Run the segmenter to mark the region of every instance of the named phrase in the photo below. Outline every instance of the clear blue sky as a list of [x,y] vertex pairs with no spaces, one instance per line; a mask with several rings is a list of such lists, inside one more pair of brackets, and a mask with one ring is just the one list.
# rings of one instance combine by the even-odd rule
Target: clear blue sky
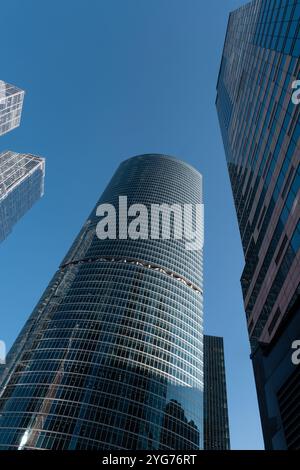
[[261,449],[263,445],[246,329],[246,323],[239,280],[243,267],[242,251],[215,107],[215,87],[229,12],[244,3],[239,0],[44,0],[9,0],[1,4],[1,59],[0,78],[27,90],[21,127],[0,139],[0,150],[8,149],[46,156],[46,194],[15,227],[11,235],[0,246],[0,337],[10,347],[93,206],[118,165],[124,158],[141,153],[167,153],[188,161],[204,175],[206,229],[205,252],[205,333],[224,336],[232,449]]

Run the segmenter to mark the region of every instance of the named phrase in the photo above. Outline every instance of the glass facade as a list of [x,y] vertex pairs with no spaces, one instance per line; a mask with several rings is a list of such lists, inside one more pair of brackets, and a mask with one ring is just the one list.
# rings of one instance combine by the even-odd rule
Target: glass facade
[[[216,103],[245,258],[245,264],[241,280],[265,443],[268,449],[287,449],[287,434],[278,401],[278,390],[289,380],[291,363],[290,354],[291,343],[279,341],[281,335],[289,335],[288,322],[294,322],[294,339],[300,338],[300,324],[299,311],[296,307],[299,300],[300,270],[300,211],[299,198],[300,176],[300,106],[295,104],[292,96],[294,91],[293,82],[300,79],[300,0],[254,0],[230,14],[217,87]],[[294,448],[299,448],[300,426],[295,431]],[[278,371],[280,357],[285,365]]]
[[0,80],[0,136],[19,126],[21,118],[22,109],[24,97],[24,91],[12,85],[6,83],[2,80]]
[[219,337],[204,335],[204,450],[230,450],[229,424],[227,398],[226,383],[225,366],[223,338]]
[[[96,235],[97,218],[96,211],[99,204],[109,203],[118,208],[119,196],[128,196],[128,206],[138,203],[148,207],[152,204],[202,204],[202,177],[194,168],[171,157],[150,154],[135,157],[123,162],[115,173],[9,353],[0,391],[0,449],[198,449],[203,447],[203,294],[202,251],[187,251],[183,240],[119,239],[100,240]],[[174,217],[171,222],[172,230],[176,228],[176,221]]]
[[33,205],[44,193],[44,183],[45,163],[43,158],[27,154],[20,154],[10,151],[0,152],[0,242],[4,240],[11,231],[14,225]]

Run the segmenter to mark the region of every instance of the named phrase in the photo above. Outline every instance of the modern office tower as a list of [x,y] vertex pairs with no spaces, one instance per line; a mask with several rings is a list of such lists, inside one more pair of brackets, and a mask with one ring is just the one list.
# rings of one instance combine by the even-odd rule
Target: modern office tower
[[204,419],[204,450],[230,450],[229,424],[227,400],[225,365],[223,338],[221,337],[204,335],[203,339],[204,361],[204,403],[203,407]]
[[[187,250],[184,240],[145,237],[145,225],[139,227],[142,238],[127,235],[124,205],[128,207],[128,235],[133,214],[155,204],[164,205],[202,204],[202,177],[194,168],[171,157],[151,154],[132,158],[121,164],[82,229],[8,355],[0,393],[0,449],[198,449],[203,447],[203,340],[202,326],[203,306],[202,250]],[[116,211],[116,240],[112,224],[106,226],[110,238],[100,240],[98,227],[103,219],[98,212],[103,215]],[[171,232],[176,232],[179,227],[179,218],[174,214],[171,218]],[[152,229],[162,231],[162,221]]]
[[295,104],[295,81],[300,78],[300,1],[255,0],[230,14],[218,81],[216,102],[245,258],[245,265],[241,278],[259,405],[266,449],[300,449],[299,391],[300,369],[291,361],[293,340],[300,338],[300,307],[299,303],[300,279],[300,227],[299,223],[300,209],[299,199],[300,173],[299,165],[300,155],[300,106]]
[[44,168],[45,166],[44,159],[39,157],[28,154],[20,154],[10,151],[0,152],[0,242],[4,240],[11,231],[14,225],[33,205],[43,194],[44,188]]
[[22,109],[24,97],[24,91],[18,88],[13,85],[8,84],[1,80],[0,81],[0,136],[19,126],[21,118]]
[[6,349],[5,344],[1,339],[0,342],[0,376],[5,367],[6,353]]

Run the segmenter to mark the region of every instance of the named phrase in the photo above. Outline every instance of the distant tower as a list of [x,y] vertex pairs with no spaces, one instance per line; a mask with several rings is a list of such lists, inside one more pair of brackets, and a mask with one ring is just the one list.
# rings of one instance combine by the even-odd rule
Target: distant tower
[[20,89],[13,85],[8,84],[1,80],[0,81],[0,136],[6,133],[19,126],[21,118],[22,109],[24,96],[24,91]]
[[45,163],[43,158],[38,157],[28,154],[19,154],[9,151],[0,153],[0,242],[4,240],[11,231],[14,225],[32,206],[43,194],[44,190],[44,181]]
[[227,396],[223,338],[219,337],[204,335],[204,450],[226,450],[230,449],[229,423],[228,414]]

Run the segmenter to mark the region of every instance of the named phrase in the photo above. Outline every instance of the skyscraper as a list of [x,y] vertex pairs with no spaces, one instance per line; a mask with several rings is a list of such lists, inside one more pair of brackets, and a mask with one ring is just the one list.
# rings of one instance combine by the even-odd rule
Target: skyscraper
[[24,91],[16,87],[16,86],[5,83],[3,80],[0,80],[0,136],[19,126],[21,118],[22,109],[24,97]]
[[[203,297],[202,250],[187,250],[183,239],[147,238],[141,228],[141,238],[127,237],[124,233],[124,217],[116,217],[116,231],[123,231],[116,239],[99,239],[97,229],[99,222],[99,207],[118,208],[121,196],[127,198],[127,205],[137,212],[142,212],[142,204],[149,209],[153,204],[166,206],[202,203],[202,177],[194,168],[171,157],[159,155],[143,155],[126,160],[121,164],[89,217],[8,355],[0,391],[0,449],[200,449],[203,444],[203,337],[202,329]],[[169,217],[171,231],[178,233],[178,219],[175,213]],[[159,224],[160,235],[163,227]]]
[[4,240],[11,231],[14,225],[32,206],[43,194],[44,188],[44,170],[45,164],[43,158],[34,156],[29,154],[19,154],[10,151],[0,152],[0,242]]
[[204,335],[204,426],[204,450],[230,450],[230,444],[228,410],[226,385],[225,364],[223,338],[221,337]]
[[300,169],[300,122],[299,117],[300,107],[293,98],[296,82],[300,77],[300,2],[292,0],[255,0],[230,14],[218,81],[216,102],[245,258],[245,265],[241,278],[259,405],[266,449],[300,448],[299,390],[300,370],[291,360],[293,341],[300,338],[300,309],[299,302],[300,280],[299,247],[300,243],[299,204]]

